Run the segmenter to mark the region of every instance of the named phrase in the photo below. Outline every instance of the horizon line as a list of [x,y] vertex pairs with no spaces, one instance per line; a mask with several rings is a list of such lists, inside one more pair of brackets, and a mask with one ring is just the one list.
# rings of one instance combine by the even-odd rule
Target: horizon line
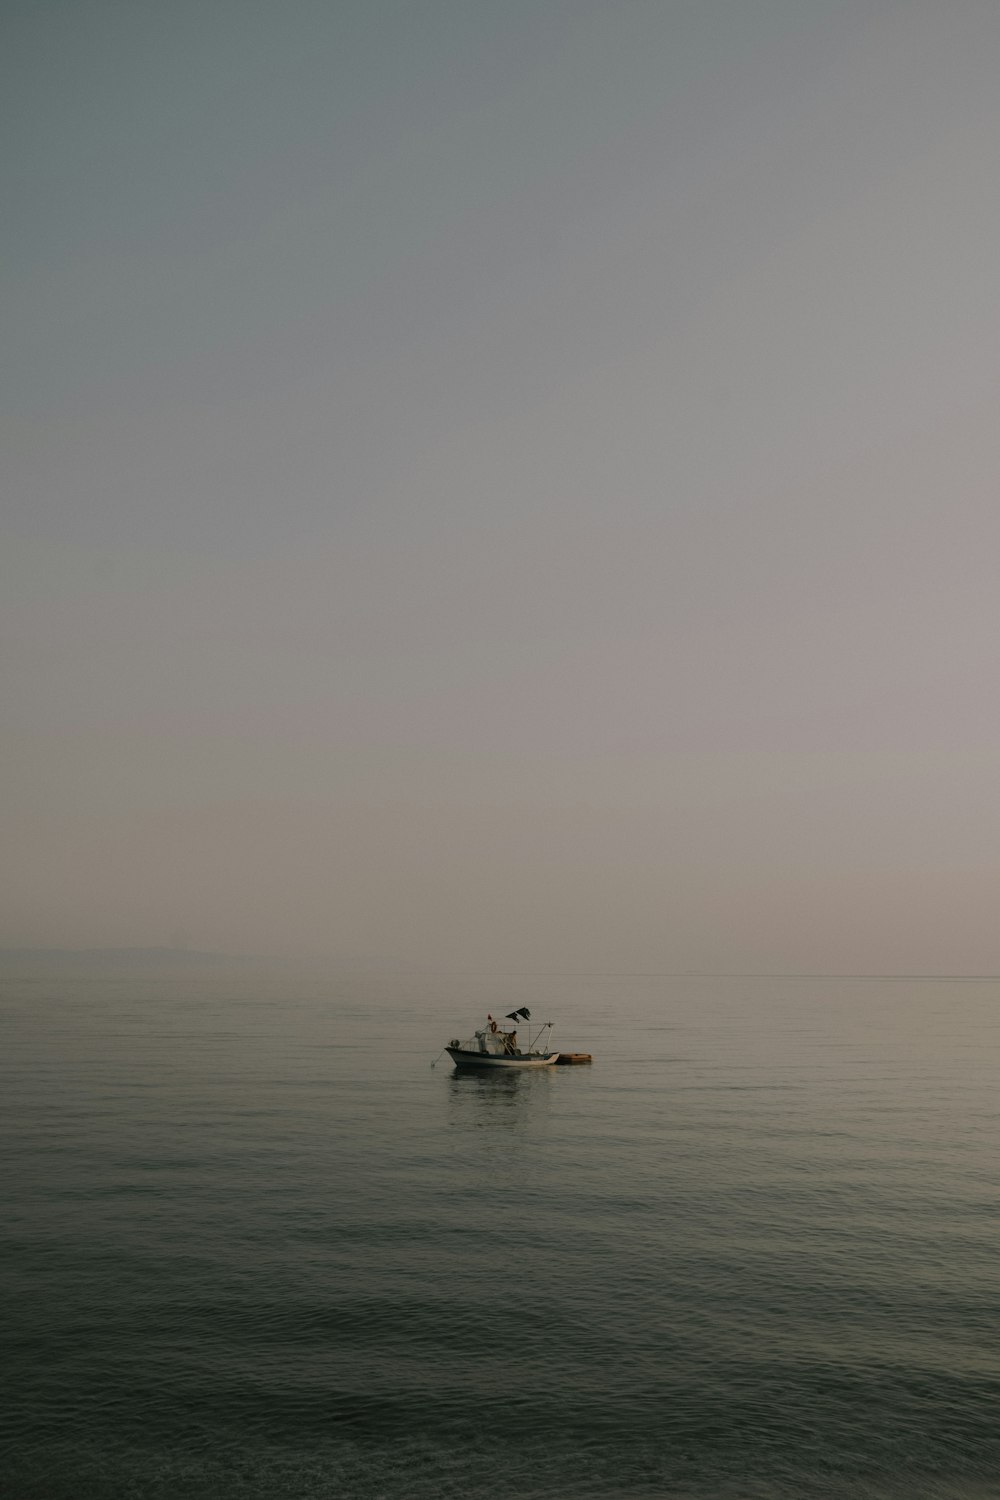
[[[391,971],[396,974],[489,975],[497,977],[619,978],[802,979],[855,980],[963,981],[980,982],[1000,981],[1000,973],[885,972],[770,970],[725,970],[509,969],[466,965],[456,968],[398,963]],[[238,961],[268,961],[286,963],[319,963],[378,969],[378,960],[339,960],[333,955],[305,955],[233,953],[224,951],[154,945],[79,947],[35,947],[20,945],[0,946],[0,956],[88,956],[153,954],[187,959],[204,958]]]

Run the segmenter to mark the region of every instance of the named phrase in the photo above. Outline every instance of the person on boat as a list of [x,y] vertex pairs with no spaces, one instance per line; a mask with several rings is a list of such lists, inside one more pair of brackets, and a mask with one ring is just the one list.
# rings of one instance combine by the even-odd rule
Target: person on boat
[[516,1030],[510,1032],[505,1035],[505,1051],[511,1055],[516,1055],[519,1051],[517,1044],[517,1035]]

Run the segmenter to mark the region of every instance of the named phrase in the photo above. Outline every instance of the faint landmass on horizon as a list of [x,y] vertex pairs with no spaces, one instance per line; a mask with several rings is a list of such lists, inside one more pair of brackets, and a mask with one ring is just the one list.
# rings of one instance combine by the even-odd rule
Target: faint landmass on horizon
[[396,957],[377,958],[370,955],[305,955],[243,954],[169,947],[103,948],[0,948],[0,973],[9,977],[18,972],[43,970],[61,974],[107,974],[157,971],[163,973],[205,970],[265,968],[283,970],[321,969],[332,972],[358,973],[415,971],[416,966]]
[[195,950],[164,948],[94,948],[74,949],[52,948],[0,948],[0,967],[7,970],[24,965],[49,965],[61,968],[86,969],[169,967],[214,967],[234,963],[247,963],[247,959],[231,955]]

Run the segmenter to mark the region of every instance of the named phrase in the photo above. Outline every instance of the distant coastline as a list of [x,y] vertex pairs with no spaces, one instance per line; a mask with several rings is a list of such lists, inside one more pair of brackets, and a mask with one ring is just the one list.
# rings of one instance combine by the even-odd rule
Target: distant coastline
[[54,966],[62,968],[106,970],[110,968],[183,968],[218,967],[231,964],[243,964],[254,961],[243,957],[195,950],[166,948],[0,948],[0,968],[7,970],[20,966]]
[[0,973],[8,976],[20,969],[101,973],[152,970],[163,972],[210,969],[266,967],[270,969],[323,971],[332,974],[401,975],[508,979],[709,980],[743,979],[747,980],[857,982],[939,982],[1000,983],[998,973],[952,973],[886,972],[682,970],[643,971],[550,969],[532,970],[490,965],[450,967],[428,963],[409,962],[394,955],[382,958],[367,955],[305,954],[301,955],[245,954],[171,947],[128,947],[120,948],[0,947]]

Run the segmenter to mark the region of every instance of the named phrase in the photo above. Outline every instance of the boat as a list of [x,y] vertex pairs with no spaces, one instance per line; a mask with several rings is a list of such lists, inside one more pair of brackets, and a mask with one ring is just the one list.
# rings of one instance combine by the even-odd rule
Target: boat
[[[508,1014],[501,1022],[488,1013],[486,1023],[468,1040],[452,1039],[444,1048],[457,1067],[496,1068],[519,1068],[551,1066],[556,1063],[560,1055],[549,1046],[552,1022],[542,1023],[532,1035],[529,1011],[526,1007]],[[523,1019],[527,1032],[527,1046],[524,1050],[518,1044],[517,1025]],[[514,1026],[507,1028],[505,1022],[512,1022]]]

